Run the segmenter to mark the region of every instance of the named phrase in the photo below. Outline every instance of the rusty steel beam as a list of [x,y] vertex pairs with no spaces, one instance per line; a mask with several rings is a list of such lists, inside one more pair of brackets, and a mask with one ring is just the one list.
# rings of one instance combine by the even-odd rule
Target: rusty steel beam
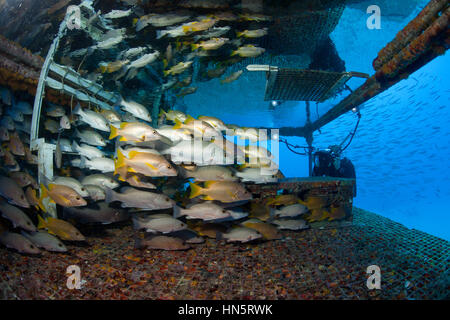
[[43,58],[39,56],[33,54],[28,50],[22,47],[16,43],[7,39],[4,36],[0,35],[0,55],[7,57],[11,60],[13,60],[16,62],[27,66],[38,71],[40,70],[44,62]]
[[382,66],[388,62],[397,54],[432,24],[439,12],[443,11],[448,4],[448,0],[431,0],[428,4],[419,14],[416,18],[409,22],[407,26],[400,31],[393,40],[380,51],[377,58],[373,62],[373,66],[375,70],[379,70]]

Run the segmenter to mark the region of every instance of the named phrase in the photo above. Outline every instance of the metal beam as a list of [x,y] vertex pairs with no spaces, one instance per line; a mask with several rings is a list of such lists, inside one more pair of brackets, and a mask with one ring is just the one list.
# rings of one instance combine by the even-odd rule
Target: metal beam
[[59,45],[61,39],[67,30],[67,22],[71,16],[66,15],[60,26],[59,31],[57,35],[53,41],[48,52],[44,63],[42,67],[38,84],[35,97],[32,118],[32,124],[30,138],[30,150],[36,150],[38,146],[36,142],[38,137],[41,112],[43,98],[45,93],[45,85],[50,65],[53,61],[53,57]]

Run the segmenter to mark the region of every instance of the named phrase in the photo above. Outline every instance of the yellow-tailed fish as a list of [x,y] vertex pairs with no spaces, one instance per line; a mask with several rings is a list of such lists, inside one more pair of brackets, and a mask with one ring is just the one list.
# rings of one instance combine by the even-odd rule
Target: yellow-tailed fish
[[63,240],[70,241],[85,241],[85,238],[78,229],[76,229],[73,225],[66,221],[50,217],[45,220],[38,214],[38,229],[47,229],[48,233],[54,235]]

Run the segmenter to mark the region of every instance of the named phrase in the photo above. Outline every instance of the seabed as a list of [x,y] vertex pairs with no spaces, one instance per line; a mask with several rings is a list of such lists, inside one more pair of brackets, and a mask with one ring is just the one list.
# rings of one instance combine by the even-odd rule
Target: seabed
[[[450,250],[449,242],[416,230],[410,230],[398,223],[370,212],[355,208],[353,226],[336,229],[311,229],[298,232],[282,232],[283,239],[252,244],[228,244],[209,239],[187,251],[163,251],[134,249],[134,238],[136,234],[130,225],[81,230],[87,237],[87,245],[67,245],[71,254],[57,254],[44,251],[40,257],[26,256],[0,247],[0,299],[219,299],[446,299],[450,298],[449,256]],[[81,268],[81,289],[68,290],[66,268],[75,264]],[[381,268],[381,289],[368,290],[366,268],[375,264]]]

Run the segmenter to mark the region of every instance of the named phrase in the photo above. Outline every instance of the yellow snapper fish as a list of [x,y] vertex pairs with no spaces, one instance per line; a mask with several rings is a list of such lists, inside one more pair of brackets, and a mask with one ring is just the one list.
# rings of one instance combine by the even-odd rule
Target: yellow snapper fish
[[113,73],[119,70],[123,67],[127,65],[130,61],[131,60],[124,60],[122,61],[118,60],[120,61],[108,62],[101,62],[99,66],[101,73]]
[[171,110],[167,111],[161,110],[160,115],[165,115],[166,119],[174,122],[176,119],[181,122],[183,122],[187,120],[187,115],[181,111],[175,110]]
[[104,18],[111,19],[117,19],[125,17],[128,17],[132,12],[132,10],[130,9],[125,11],[123,10],[113,10],[110,12],[104,15]]
[[204,50],[216,50],[223,46],[225,43],[229,41],[229,39],[227,38],[214,38],[204,41],[199,42],[201,43],[196,44],[192,44],[191,47],[192,50],[196,50],[200,48]]
[[300,199],[295,195],[291,194],[286,194],[288,195],[277,195],[276,197],[267,199],[266,201],[266,205],[278,206],[279,205],[292,205],[298,203],[300,203]]
[[215,117],[209,116],[199,116],[198,119],[202,121],[206,122],[216,129],[217,130],[221,131],[225,131],[228,129],[224,122],[221,120]]
[[180,92],[176,94],[176,97],[180,98],[190,94],[192,94],[196,92],[198,88],[196,87],[189,87],[187,88],[183,88]]
[[164,70],[164,75],[166,76],[171,75],[175,75],[183,73],[186,70],[192,65],[193,61],[188,61],[186,62],[181,62],[174,66],[168,70]]
[[113,139],[118,136],[122,137],[118,141],[130,141],[134,142],[155,141],[160,139],[161,135],[155,129],[148,125],[144,123],[140,122],[122,122],[118,128],[111,124],[111,131],[109,139]]
[[42,183],[41,186],[41,195],[39,201],[39,207],[45,212],[45,208],[43,204],[43,198],[50,198],[50,202],[55,203],[64,207],[85,206],[87,205],[87,202],[82,198],[80,194],[73,189],[67,186],[50,183],[48,186],[48,190]]
[[268,221],[271,217],[271,211],[269,207],[265,204],[258,201],[252,201],[251,203],[251,207],[249,217],[258,219],[264,221]]
[[202,188],[196,184],[190,183],[191,190],[190,199],[194,198],[198,196],[203,196],[203,200],[216,200],[227,203],[252,199],[252,196],[250,192],[246,190],[244,186],[236,182],[230,181],[206,181],[204,184],[204,188]]
[[140,32],[139,31],[150,25],[154,27],[165,27],[184,22],[185,21],[190,18],[190,14],[187,12],[173,12],[175,13],[157,14],[153,13],[143,16],[137,21],[136,26],[136,31]]
[[214,19],[210,18],[206,18],[199,21],[195,21],[190,23],[185,24],[182,26],[182,30],[187,34],[189,33],[203,31],[207,30],[213,26],[217,21]]
[[217,20],[210,18],[206,17],[206,18],[202,17],[197,21],[190,22],[177,27],[169,28],[165,30],[156,30],[156,40],[167,36],[171,38],[175,38],[187,35],[196,32],[207,30],[213,26],[217,21]]
[[213,69],[209,69],[206,73],[207,76],[211,79],[220,77],[226,72],[227,68],[228,67],[222,66],[224,67],[218,67]]
[[45,220],[38,214],[38,229],[47,229],[47,233],[54,235],[63,240],[70,241],[84,241],[86,240],[79,230],[74,227],[73,225],[66,221],[50,217]]
[[150,182],[145,180],[143,175],[130,173],[127,175],[126,182],[128,183],[132,186],[140,188],[151,189],[157,189],[157,187],[153,184]]
[[235,21],[239,18],[237,16],[230,11],[223,11],[225,12],[221,12],[215,13],[213,17],[218,21]]
[[268,21],[272,21],[272,17],[267,15],[252,13],[253,14],[247,13],[243,13],[245,14],[240,14],[240,18],[243,20],[248,21],[254,21],[259,22]]
[[274,226],[268,223],[264,223],[263,221],[256,219],[249,219],[239,224],[241,225],[248,228],[253,229],[259,232],[263,236],[265,240],[271,240],[280,239],[281,235],[278,233],[278,229]]
[[254,168],[264,169],[265,170],[265,174],[276,175],[277,172],[279,167],[277,163],[276,163],[270,159],[264,158],[250,158],[249,160],[240,165],[239,169]]
[[256,57],[262,54],[266,51],[264,48],[253,46],[255,45],[248,45],[240,47],[237,50],[233,51],[231,55],[234,56],[234,55],[238,55],[241,57],[246,57],[244,58],[252,57]]
[[264,29],[250,30],[245,30],[241,32],[236,32],[237,37],[256,38],[262,37],[268,34],[268,29],[266,28],[262,28]]
[[318,209],[312,209],[311,211],[311,215],[306,219],[310,222],[322,221],[326,219],[330,218],[330,213],[328,209],[326,208],[322,208]]
[[[154,177],[171,176],[176,176],[177,172],[167,160],[163,156],[144,152],[130,151],[128,154],[128,158],[126,158],[119,148],[118,153],[118,158],[115,162],[115,174],[118,173],[123,177],[125,176],[124,172],[138,173],[142,174],[146,176]],[[119,169],[123,168],[123,170]]]
[[173,129],[172,126],[168,125],[163,125],[165,126],[160,126],[157,130],[161,135],[167,138],[173,143],[177,143],[184,140],[191,140],[194,138],[194,134],[189,130],[185,129]]
[[110,124],[113,123],[117,122],[121,122],[121,118],[120,115],[116,112],[112,110],[102,110],[101,113]]
[[173,88],[175,89],[179,89],[180,88],[189,86],[192,82],[192,76],[190,75],[188,76],[182,80],[177,82],[174,86]]
[[184,123],[183,123],[176,119],[175,120],[175,124],[172,129],[186,129],[191,131],[195,133],[203,135],[203,138],[208,138],[217,137],[220,133],[214,129],[211,125],[206,122],[201,120],[197,120],[190,116],[189,115]]
[[21,138],[19,136],[17,132],[14,132],[9,134],[10,138],[9,145],[9,149],[12,154],[18,156],[25,156],[25,148]]
[[240,146],[240,149],[244,152],[247,157],[257,159],[272,159],[274,158],[272,154],[265,148],[261,146],[248,145],[246,146]]
[[221,84],[230,83],[238,79],[243,74],[243,70],[240,70],[233,73],[229,76],[225,78],[220,81]]

